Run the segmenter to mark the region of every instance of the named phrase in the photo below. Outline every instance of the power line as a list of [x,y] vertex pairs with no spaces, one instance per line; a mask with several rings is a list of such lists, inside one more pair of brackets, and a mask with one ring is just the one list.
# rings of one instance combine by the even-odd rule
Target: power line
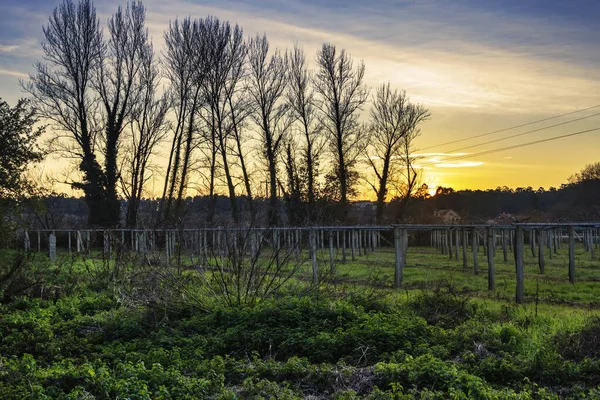
[[451,144],[457,143],[482,137],[511,130],[519,128],[536,124],[547,121],[582,112],[586,111],[600,107],[600,104],[597,105],[554,116],[526,123],[505,128],[472,136],[465,138],[447,142],[427,147],[420,150],[421,151],[444,146]]
[[450,151],[450,153],[456,152],[481,146],[506,140],[513,138],[522,136],[541,131],[549,129],[556,127],[565,125],[600,115],[600,113],[597,113],[586,116],[563,122],[552,125],[545,127],[532,130],[497,139],[496,139],[478,144],[468,146],[457,149]]
[[556,140],[568,137],[576,136],[582,134],[600,130],[600,126],[599,128],[595,128],[553,137],[524,143],[510,146],[502,147],[504,148],[493,149],[476,153],[465,155],[457,156],[441,161],[435,162],[431,162],[419,165],[421,167],[438,164],[470,158],[494,153],[518,148],[525,147],[537,144]]

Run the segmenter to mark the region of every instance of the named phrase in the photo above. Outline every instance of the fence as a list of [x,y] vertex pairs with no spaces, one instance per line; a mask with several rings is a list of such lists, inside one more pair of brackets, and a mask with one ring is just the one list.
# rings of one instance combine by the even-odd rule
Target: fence
[[47,249],[50,259],[55,262],[57,255],[57,247],[65,248],[69,254],[100,250],[103,257],[111,259],[116,245],[125,246],[131,251],[142,253],[151,252],[164,252],[168,264],[172,259],[185,253],[195,255],[199,262],[208,263],[208,254],[219,254],[223,257],[230,247],[238,247],[240,239],[249,242],[248,251],[252,257],[260,245],[266,245],[277,251],[283,248],[299,253],[306,248],[312,267],[312,278],[315,282],[318,278],[317,249],[329,250],[329,261],[332,271],[335,266],[334,249],[341,253],[341,263],[345,264],[350,257],[353,262],[357,257],[384,247],[394,247],[394,288],[401,288],[409,244],[425,244],[455,260],[462,259],[463,269],[467,271],[471,260],[473,274],[479,274],[479,251],[481,247],[487,264],[488,290],[494,291],[496,287],[494,259],[497,251],[502,251],[504,261],[508,262],[509,252],[514,259],[516,278],[516,302],[524,303],[524,262],[525,244],[529,245],[533,256],[537,257],[540,274],[544,273],[546,254],[550,260],[566,243],[568,247],[568,278],[570,283],[575,283],[575,240],[581,242],[593,261],[600,252],[600,222],[584,223],[537,224],[525,223],[506,225],[418,225],[289,227],[275,228],[221,228],[133,230],[129,229],[95,230],[77,230],[73,229],[53,230],[29,230],[24,232],[24,249],[28,251]]

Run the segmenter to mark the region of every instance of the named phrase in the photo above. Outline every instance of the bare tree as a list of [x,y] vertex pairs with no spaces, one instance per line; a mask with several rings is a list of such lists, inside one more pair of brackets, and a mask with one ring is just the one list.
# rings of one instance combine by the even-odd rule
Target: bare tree
[[120,6],[114,16],[109,19],[108,24],[109,39],[99,67],[95,76],[94,85],[99,95],[103,109],[104,119],[103,140],[104,168],[106,179],[106,194],[110,218],[113,223],[118,222],[120,213],[120,204],[117,198],[117,185],[119,180],[118,159],[120,143],[123,131],[134,106],[142,93],[143,89],[138,78],[140,71],[143,67],[145,55],[151,52],[147,29],[145,27],[145,8],[142,3],[134,2],[128,4],[124,11]]
[[288,116],[288,104],[284,101],[287,82],[287,57],[281,55],[277,49],[269,58],[269,45],[266,35],[251,38],[248,47],[249,70],[248,88],[255,110],[252,117],[259,130],[262,150],[268,168],[269,184],[269,198],[268,219],[270,226],[276,226],[280,224],[280,217],[278,208],[277,189],[277,163],[283,141],[291,122]]
[[[400,173],[393,178],[391,183],[395,189],[396,193],[396,198],[400,200],[400,206],[397,211],[395,221],[402,221],[408,204],[413,195],[420,185],[422,176],[422,171],[418,169],[416,164],[418,159],[414,154],[414,139],[420,135],[420,131],[415,125],[413,129],[407,132],[407,134],[402,138],[401,143],[400,152],[397,157],[400,164]],[[421,106],[417,104],[417,111],[413,111],[415,115],[426,114],[425,120],[429,117],[428,111]]]
[[289,89],[287,95],[291,113],[299,126],[304,142],[301,151],[306,181],[306,192],[308,204],[309,220],[313,220],[316,195],[316,180],[318,173],[319,158],[323,145],[323,132],[317,117],[317,109],[315,105],[315,94],[312,85],[312,75],[308,70],[304,52],[301,47],[295,44],[294,49],[288,53],[289,65]]
[[370,138],[367,150],[367,159],[376,178],[376,182],[367,181],[377,195],[376,221],[381,223],[390,178],[395,178],[401,171],[405,171],[406,183],[407,190],[404,191],[404,198],[412,192],[416,183],[416,174],[410,154],[412,140],[417,132],[417,125],[430,117],[429,111],[420,105],[410,103],[405,91],[392,90],[389,83],[378,87],[373,99],[373,105],[370,112],[371,119],[370,124]]
[[[222,22],[216,18],[211,17],[205,20],[208,49],[207,58],[208,74],[203,86],[203,91],[206,107],[203,118],[207,123],[207,134],[209,138],[210,150],[210,190],[211,202],[214,208],[214,193],[217,156],[220,155],[222,170],[224,174],[230,201],[232,217],[237,224],[240,220],[240,216],[230,160],[229,142],[232,131],[232,97],[239,82],[240,64],[244,60],[246,52],[242,29],[236,24],[233,28],[228,21]],[[209,211],[210,215],[214,214],[214,210]]]
[[358,120],[360,112],[368,97],[368,90],[363,82],[365,67],[362,61],[354,68],[352,59],[344,50],[338,51],[334,45],[325,42],[317,54],[316,60],[318,68],[315,78],[315,89],[319,97],[317,105],[321,112],[322,123],[330,149],[333,154],[333,170],[331,176],[339,187],[339,198],[342,209],[342,218],[345,218],[348,210],[348,196],[357,180],[355,167],[358,156],[365,143],[362,126]]
[[176,20],[170,24],[164,36],[166,47],[165,58],[166,74],[171,83],[175,121],[173,129],[173,135],[165,179],[160,209],[167,224],[175,222],[180,218],[184,193],[187,183],[192,153],[198,144],[199,137],[196,117],[203,100],[201,91],[207,75],[207,65],[206,58],[208,50],[205,27],[202,21],[186,18],[181,22]]
[[246,127],[246,120],[253,112],[253,107],[252,103],[248,98],[248,90],[244,87],[239,87],[238,82],[242,83],[246,76],[245,65],[245,53],[244,57],[240,57],[233,65],[231,76],[231,83],[227,89],[226,94],[229,107],[230,117],[230,124],[229,129],[235,142],[235,147],[232,153],[239,161],[239,166],[241,170],[244,185],[246,193],[247,204],[250,211],[252,222],[255,218],[255,212],[249,169],[247,162],[247,153],[246,146],[248,138],[244,131]]
[[160,72],[152,52],[149,48],[147,53],[143,56],[145,61],[138,79],[140,80],[139,84],[143,91],[138,102],[134,106],[131,119],[129,137],[130,141],[128,157],[124,159],[125,164],[123,168],[122,185],[123,191],[128,201],[128,205],[126,213],[126,227],[133,228],[137,227],[139,206],[144,190],[144,186],[150,178],[149,174],[150,168],[150,159],[154,152],[156,147],[166,136],[168,129],[167,113],[170,107],[169,100],[170,96],[168,91],[159,96]]
[[45,63],[39,62],[35,65],[36,72],[30,76],[30,82],[22,82],[23,88],[34,97],[40,116],[52,122],[56,133],[53,143],[59,145],[66,154],[79,160],[79,168],[83,175],[81,182],[75,185],[83,190],[89,210],[89,222],[93,225],[111,224],[114,218],[106,214],[107,202],[107,193],[105,189],[105,174],[97,159],[96,138],[100,127],[95,117],[98,96],[92,90],[92,76],[100,66],[105,51],[105,47],[95,9],[90,1],[85,0],[76,5],[71,0],[65,0],[59,7],[55,8],[47,26],[43,28],[46,41],[42,45]]
[[93,4],[88,0],[82,0],[76,5],[72,0],[65,0],[54,11],[47,26],[43,28],[46,41],[42,45],[45,63],[37,63],[35,72],[23,86],[36,100],[41,116],[53,122],[57,133],[53,141],[63,152],[80,161],[79,168],[83,175],[81,182],[73,182],[72,186],[84,191],[91,225],[114,226],[119,224],[120,206],[117,196],[119,146],[123,131],[131,115],[132,105],[136,103],[141,91],[136,78],[142,65],[142,55],[150,46],[145,25],[145,9],[140,2],[131,2],[124,11],[121,7],[108,22],[108,41],[104,41]]

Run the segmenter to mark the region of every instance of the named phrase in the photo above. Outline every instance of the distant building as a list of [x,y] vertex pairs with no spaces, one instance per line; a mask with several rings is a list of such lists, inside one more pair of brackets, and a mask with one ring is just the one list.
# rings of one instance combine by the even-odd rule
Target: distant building
[[518,221],[517,220],[516,217],[511,214],[507,213],[500,213],[494,218],[487,221],[486,220],[486,224],[488,224],[509,225],[514,223]]
[[532,215],[515,215],[507,213],[502,213],[497,215],[494,219],[491,219],[486,222],[487,224],[508,225],[516,223],[520,223],[528,221],[532,219]]
[[434,218],[439,222],[446,224],[456,224],[461,222],[461,218],[454,210],[448,209],[441,209],[439,210],[435,210],[433,214]]

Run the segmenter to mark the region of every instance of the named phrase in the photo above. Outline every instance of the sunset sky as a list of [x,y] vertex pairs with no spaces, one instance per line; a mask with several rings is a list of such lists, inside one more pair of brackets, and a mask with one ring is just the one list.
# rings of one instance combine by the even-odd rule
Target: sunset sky
[[[559,185],[586,164],[600,160],[600,130],[531,146],[486,154],[479,153],[600,127],[600,107],[543,122],[474,139],[440,146],[445,143],[600,105],[600,1],[594,0],[437,0],[371,1],[341,0],[321,2],[315,0],[195,1],[146,0],[148,25],[156,50],[162,49],[162,33],[170,20],[176,17],[213,15],[241,25],[248,36],[265,32],[273,45],[285,50],[296,41],[302,44],[310,60],[323,42],[332,42],[365,62],[367,83],[372,87],[389,80],[394,87],[405,89],[412,100],[423,104],[430,109],[432,118],[422,125],[422,133],[416,144],[427,184],[476,189],[494,188],[498,186],[546,188]],[[18,80],[27,78],[35,61],[41,58],[42,27],[59,1],[35,0],[1,0],[0,5],[0,96],[12,105],[22,96]],[[95,2],[102,23],[124,2],[99,0]],[[539,131],[480,146],[475,145],[533,130]],[[563,123],[551,129],[538,129]]]

